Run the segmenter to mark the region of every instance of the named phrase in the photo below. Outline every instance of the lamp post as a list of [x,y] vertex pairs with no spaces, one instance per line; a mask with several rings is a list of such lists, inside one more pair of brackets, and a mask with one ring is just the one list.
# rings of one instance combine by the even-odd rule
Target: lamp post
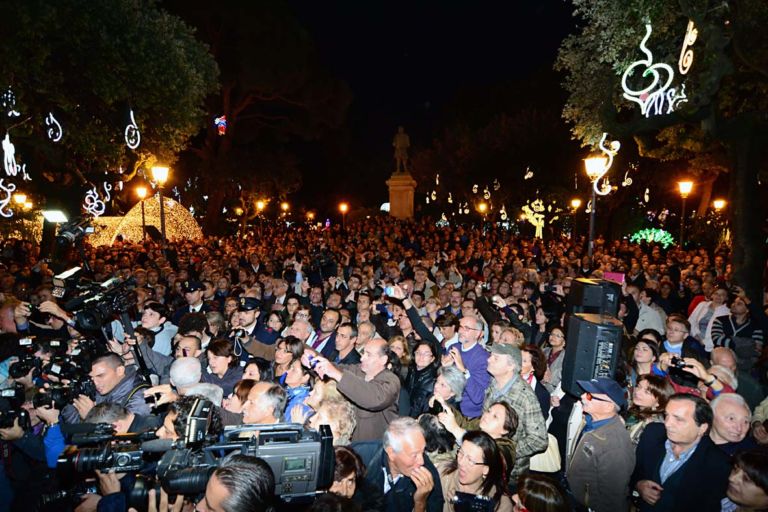
[[152,168],[153,179],[158,183],[158,193],[160,204],[160,217],[162,241],[164,247],[166,243],[165,214],[164,209],[163,187],[168,178],[169,171],[168,167],[157,166]]
[[684,244],[684,235],[686,208],[686,199],[690,194],[692,190],[693,186],[693,182],[689,181],[679,181],[678,184],[678,188],[682,199],[682,203],[680,225],[680,247],[683,248]]
[[146,197],[147,193],[147,188],[143,186],[139,186],[136,190],[137,195],[140,199],[141,203],[142,227],[142,240],[145,241],[146,239],[146,233],[145,210],[145,205],[144,201]]
[[480,202],[477,206],[477,210],[482,216],[483,222],[484,224],[486,220],[486,216],[488,209],[488,204],[485,202]]
[[573,234],[572,238],[576,239],[578,231],[577,228],[577,216],[578,210],[582,204],[582,200],[579,198],[573,198],[570,203],[572,210],[572,230]]
[[341,212],[342,216],[342,230],[345,230],[345,218],[349,208],[349,205],[345,202],[343,202],[339,204],[339,211]]
[[716,212],[720,213],[725,207],[727,203],[726,200],[722,199],[717,199],[713,201],[713,206],[716,211]]
[[596,201],[597,197],[595,188],[596,182],[605,172],[608,161],[607,157],[599,156],[595,156],[584,159],[586,173],[592,185],[592,189],[590,215],[589,231],[588,250],[588,255],[591,259],[594,251],[595,225],[595,221]]

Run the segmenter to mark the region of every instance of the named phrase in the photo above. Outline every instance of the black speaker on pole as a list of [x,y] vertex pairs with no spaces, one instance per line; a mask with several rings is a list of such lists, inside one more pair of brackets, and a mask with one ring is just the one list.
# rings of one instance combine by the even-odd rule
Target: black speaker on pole
[[613,317],[603,315],[587,314],[574,314],[569,317],[567,329],[567,341],[563,363],[562,386],[563,390],[573,395],[579,396],[583,392],[577,384],[577,380],[588,380],[599,377],[613,378],[619,358],[622,343],[623,325],[620,321]]
[[621,287],[618,283],[611,281],[599,279],[576,278],[571,283],[571,288],[567,300],[567,311],[569,314],[584,313],[617,316],[618,314],[621,297]]

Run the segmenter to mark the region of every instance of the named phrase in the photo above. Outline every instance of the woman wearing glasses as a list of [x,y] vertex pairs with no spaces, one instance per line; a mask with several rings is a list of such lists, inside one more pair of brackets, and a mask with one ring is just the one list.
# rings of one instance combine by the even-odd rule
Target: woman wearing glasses
[[547,346],[543,350],[547,364],[547,371],[544,376],[543,383],[551,393],[560,385],[562,378],[563,363],[566,340],[563,329],[559,327],[553,327],[550,331],[547,340]]
[[472,431],[465,434],[455,460],[449,464],[438,467],[445,504],[443,510],[449,512],[456,510],[477,509],[470,504],[488,503],[495,512],[513,512],[513,506],[507,490],[505,463],[493,438],[482,431]]

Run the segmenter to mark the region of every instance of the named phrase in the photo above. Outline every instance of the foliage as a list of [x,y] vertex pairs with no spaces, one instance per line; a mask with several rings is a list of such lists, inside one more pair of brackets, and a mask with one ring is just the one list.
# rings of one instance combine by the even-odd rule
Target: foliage
[[631,235],[630,240],[633,243],[639,243],[644,242],[649,244],[660,243],[663,247],[665,249],[671,246],[675,243],[674,238],[670,233],[664,230],[655,228],[651,228],[649,229],[643,229]]
[[[162,10],[151,0],[7,0],[0,3],[0,24],[5,43],[0,47],[0,73],[16,93],[23,122],[10,131],[20,156],[26,162],[36,183],[42,170],[48,180],[61,184],[71,182],[73,173],[80,181],[93,180],[105,171],[116,172],[120,167],[128,171],[122,178],[127,180],[143,165],[155,158],[170,163],[201,125],[204,98],[216,88],[217,67],[204,45],[196,40],[191,29],[178,18]],[[124,133],[132,109],[141,133],[141,144],[134,152],[125,146]],[[63,127],[64,137],[56,145],[47,139],[44,117],[52,111]],[[4,119],[6,131],[14,120]]]

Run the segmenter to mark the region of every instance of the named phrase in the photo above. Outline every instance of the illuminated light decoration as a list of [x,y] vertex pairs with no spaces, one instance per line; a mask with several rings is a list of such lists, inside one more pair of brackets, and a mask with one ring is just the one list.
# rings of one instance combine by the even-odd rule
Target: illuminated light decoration
[[31,177],[29,175],[26,170],[26,164],[24,164],[17,168],[22,172],[23,181],[31,181]]
[[449,204],[452,204],[453,202],[452,194],[449,192],[448,196],[447,201]]
[[530,170],[530,167],[526,167],[526,172],[524,176],[524,180],[527,180],[533,178],[534,174],[533,171]]
[[[597,168],[587,171],[592,182],[595,193],[602,196],[608,195],[611,191],[611,187],[608,179],[603,179],[612,165],[615,156],[618,152],[620,148],[620,141],[613,141],[606,147],[605,142],[608,134],[604,132],[598,145],[601,151],[606,156],[601,159],[594,159],[596,163],[601,168]],[[603,160],[602,164],[598,161]],[[587,164],[590,163],[588,158]]]
[[542,213],[545,211],[545,207],[541,199],[537,199],[528,205],[528,203],[521,208],[524,213],[525,219],[526,220],[535,227],[535,238],[543,239],[543,228],[545,224],[545,215]]
[[489,200],[491,196],[490,192],[487,186],[486,186],[483,193],[483,196],[485,200]]
[[447,217],[445,213],[442,213],[441,216],[441,221],[445,222],[446,223],[448,222]]
[[648,203],[650,199],[650,193],[649,188],[646,188],[644,194],[643,198],[645,203]]
[[214,119],[214,125],[216,126],[218,135],[223,137],[226,133],[227,127],[227,123],[226,114],[221,116]]
[[478,186],[476,183],[474,186],[473,184],[472,191],[475,194],[479,193],[478,192]]
[[500,216],[500,218],[502,221],[506,221],[508,218],[508,216],[505,205],[502,205],[502,207],[499,212]]
[[103,215],[106,209],[106,203],[100,199],[96,186],[87,191],[82,206],[85,211],[91,215],[97,218]]
[[698,30],[696,29],[693,21],[689,21],[687,27],[683,43],[678,64],[678,69],[681,75],[687,74],[693,64],[694,53],[692,48],[690,48],[696,41],[698,34]]
[[140,131],[135,121],[133,110],[131,109],[129,113],[130,120],[131,122],[126,126],[124,134],[126,145],[131,149],[135,149],[139,146],[141,139]]
[[2,147],[4,155],[4,165],[5,171],[8,176],[16,176],[18,172],[18,166],[15,159],[15,147],[11,141],[7,132],[6,135],[2,142]]
[[435,201],[437,198],[437,192],[434,190],[433,190],[430,197],[431,199],[431,200]]
[[0,179],[0,192],[5,192],[5,197],[0,199],[0,215],[6,218],[9,218],[13,216],[13,212],[8,206],[11,201],[13,192],[16,190],[16,184],[9,182],[6,186],[4,183],[4,179]]
[[440,173],[436,174],[435,180],[435,184],[438,185],[439,185],[439,174]]
[[47,135],[50,140],[55,143],[60,141],[63,135],[63,130],[61,125],[55,117],[51,111],[45,119],[45,124],[48,128],[47,131]]
[[493,182],[493,189],[494,191],[498,191],[501,187],[500,183],[496,177]]
[[590,214],[592,211],[592,200],[588,201],[587,205],[585,209],[585,213]]
[[646,229],[640,230],[630,236],[630,241],[633,243],[640,243],[644,242],[649,244],[658,243],[665,249],[671,246],[675,243],[673,236],[668,232],[662,229],[653,228],[651,229]]
[[[646,44],[652,32],[652,24],[646,23],[646,33],[639,46],[640,50],[645,54],[647,58],[633,62],[625,71],[622,77],[622,88],[624,92],[623,97],[628,100],[639,104],[641,108],[641,113],[646,116],[672,113],[680,104],[687,101],[684,84],[678,93],[675,88],[670,87],[674,79],[674,71],[671,66],[664,63],[653,63],[653,56]],[[643,78],[652,77],[652,81],[647,87],[637,90],[631,88],[628,84],[628,79],[633,73],[634,69],[639,66],[645,67],[641,75]],[[661,77],[666,74],[666,81]]]
[[105,192],[105,197],[104,201],[107,202],[111,201],[111,197],[110,193],[113,189],[112,185],[106,182],[103,183],[103,188]]
[[431,195],[427,194],[426,199],[426,204],[430,204],[430,196]]
[[633,181],[631,177],[628,176],[628,171],[627,171],[621,184],[624,188],[625,187],[632,185]]
[[6,92],[0,96],[0,103],[7,112],[7,117],[19,117],[20,113],[15,110],[16,102],[16,97],[9,85],[9,87]]

